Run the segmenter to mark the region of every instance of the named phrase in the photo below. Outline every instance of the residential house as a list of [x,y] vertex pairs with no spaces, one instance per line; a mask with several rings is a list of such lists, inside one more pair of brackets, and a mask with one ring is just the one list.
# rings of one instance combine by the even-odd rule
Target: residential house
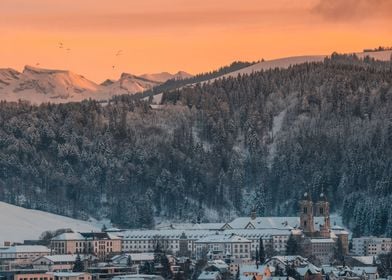
[[[65,255],[48,255],[39,257],[32,261],[33,269],[42,269],[51,272],[59,272],[72,271],[75,262],[78,255],[72,254]],[[85,263],[85,267],[89,263],[96,259],[96,257],[89,255],[80,255],[80,259]]]
[[356,275],[361,277],[361,276],[368,280],[375,280],[379,278],[379,276],[378,271],[376,266],[365,266],[361,267],[353,267],[352,270]]
[[0,249],[0,262],[4,263],[10,266],[30,265],[33,260],[41,256],[47,255],[51,252],[50,249],[45,246],[37,245],[19,245],[15,246],[7,247]]

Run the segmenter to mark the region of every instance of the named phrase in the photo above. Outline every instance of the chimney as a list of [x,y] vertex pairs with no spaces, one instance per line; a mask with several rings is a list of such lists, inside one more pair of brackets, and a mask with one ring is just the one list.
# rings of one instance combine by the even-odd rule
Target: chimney
[[256,219],[257,215],[256,216],[256,211],[254,208],[251,213],[251,219],[254,220]]

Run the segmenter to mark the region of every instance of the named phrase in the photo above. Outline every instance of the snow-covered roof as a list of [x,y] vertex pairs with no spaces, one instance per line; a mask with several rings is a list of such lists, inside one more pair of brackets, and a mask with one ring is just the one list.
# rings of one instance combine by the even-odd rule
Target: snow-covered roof
[[[227,224],[233,229],[243,229],[247,228],[266,229],[292,229],[300,227],[300,217],[256,217],[254,220],[250,217],[240,217]],[[318,230],[320,225],[324,225],[324,217],[314,217],[315,229]]]
[[118,235],[118,234],[106,232],[81,232],[83,233],[76,232],[72,232],[70,233],[63,233],[51,239],[55,241],[73,240],[77,240],[84,241],[82,240],[101,239],[110,239],[112,240],[121,238]]
[[2,253],[49,253],[50,251],[50,249],[48,247],[40,245],[18,245],[16,246],[8,247],[4,249],[1,250]]
[[353,267],[352,270],[355,274],[360,275],[364,274],[363,273],[363,272],[367,274],[376,274],[377,272],[377,267],[375,266],[364,266],[362,267]]
[[66,255],[49,255],[40,257],[34,261],[44,258],[54,263],[59,262],[75,262],[77,255],[68,254]]
[[[48,255],[39,257],[33,261],[35,262],[44,258],[54,263],[63,262],[75,262],[77,255],[75,254],[66,254],[62,255]],[[80,255],[81,260],[92,258],[96,258],[94,256],[88,255]]]
[[294,278],[286,276],[272,276],[274,277],[270,277],[267,279],[272,280],[294,280]]
[[338,272],[336,267],[329,265],[322,265],[322,270],[323,270],[325,274],[329,274],[333,272]]
[[219,234],[230,235],[236,235],[244,237],[251,240],[260,239],[258,238],[269,239],[273,235],[284,236],[288,236],[291,234],[290,229],[279,230],[275,229],[233,229],[220,231],[202,230],[181,230],[173,229],[169,230],[165,229],[166,230],[130,230],[117,234],[125,240],[131,240],[136,239],[140,240],[147,239],[145,240],[154,239],[179,239],[184,233],[188,240],[197,240],[207,236],[214,235],[218,232]]
[[282,263],[291,262],[298,260],[301,262],[306,263],[308,263],[307,259],[299,255],[293,255],[285,256],[277,255],[279,256],[274,256],[269,260],[274,260],[274,259],[278,260]]
[[112,240],[121,239],[119,236],[113,233],[106,232],[108,233],[106,233],[108,237],[108,238]]
[[242,236],[251,239],[255,239],[255,238],[259,239],[261,237],[269,238],[272,236],[290,236],[291,234],[291,230],[289,229],[230,229],[223,231],[227,234],[234,234]]
[[130,256],[132,261],[150,261],[154,260],[154,253],[126,253],[128,254],[118,255],[113,257],[112,260],[114,262],[118,262],[124,259],[124,258],[126,259]]
[[56,241],[73,240],[84,240],[84,237],[79,233],[75,233],[71,232],[73,233],[63,233],[52,238],[52,241]]
[[227,242],[234,243],[248,243],[252,242],[250,240],[240,236],[236,235],[231,235],[217,234],[213,234],[215,235],[210,235],[202,238],[196,241],[196,243],[229,243]]
[[366,265],[372,265],[374,260],[374,256],[352,256],[353,259],[358,261]]
[[172,224],[161,224],[156,226],[155,228],[158,229],[162,230],[167,229],[189,230],[218,230],[222,228],[225,224],[223,223],[176,223]]
[[164,278],[158,275],[149,275],[137,274],[134,274],[130,275],[119,275],[112,278],[112,280],[125,280],[129,279],[140,280],[164,280]]
[[300,275],[301,276],[305,276],[305,275],[309,270],[311,274],[316,274],[321,273],[321,269],[310,263],[307,266],[303,267],[297,267],[296,270]]
[[335,241],[333,239],[329,238],[313,238],[309,240],[311,241],[310,242],[315,244],[320,243],[335,243]]
[[209,260],[208,265],[214,266],[220,270],[222,271],[223,270],[227,270],[229,267],[227,263],[222,260],[212,260],[214,261],[210,261]]
[[[239,266],[239,268],[241,273],[258,273],[263,274],[267,266],[263,265],[258,266],[258,267],[254,264],[243,264]],[[268,268],[271,269],[271,267]]]
[[217,278],[220,274],[219,272],[215,271],[203,271],[198,278],[198,280],[213,280],[217,279]]
[[59,277],[77,277],[85,275],[85,272],[54,272],[50,274],[54,274],[52,275]]
[[346,234],[344,235],[349,235],[349,232],[343,227],[342,226],[334,225],[331,229],[332,232],[337,235],[341,235]]

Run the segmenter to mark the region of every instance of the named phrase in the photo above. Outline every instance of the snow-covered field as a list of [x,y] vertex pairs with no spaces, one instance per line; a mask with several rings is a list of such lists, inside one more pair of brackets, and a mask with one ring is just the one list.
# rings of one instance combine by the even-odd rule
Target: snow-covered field
[[95,221],[87,222],[53,214],[36,210],[27,209],[2,202],[0,202],[0,247],[4,241],[21,242],[24,240],[38,239],[42,232],[49,230],[54,230],[62,228],[69,228],[76,231],[100,231],[102,225]]
[[[224,75],[214,79],[207,81],[210,82],[225,77],[235,77],[241,74],[250,74],[254,72],[259,72],[263,70],[278,68],[287,68],[291,66],[308,62],[308,63],[315,62],[320,62],[324,60],[328,55],[314,55],[312,56],[300,56],[288,57],[270,60],[260,62],[244,68]],[[377,60],[386,61],[390,60],[392,53],[392,51],[379,51],[377,52],[363,52],[355,53],[359,58],[363,58],[368,56]]]

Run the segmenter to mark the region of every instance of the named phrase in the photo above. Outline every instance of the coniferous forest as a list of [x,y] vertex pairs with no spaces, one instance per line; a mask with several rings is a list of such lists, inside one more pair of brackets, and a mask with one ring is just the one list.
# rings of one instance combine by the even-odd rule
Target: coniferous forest
[[259,215],[297,215],[298,200],[306,190],[315,198],[322,190],[327,195],[333,211],[340,213],[355,235],[367,234],[392,236],[392,127],[392,62],[379,62],[367,58],[360,60],[354,56],[334,54],[322,63],[310,63],[293,66],[288,69],[275,69],[216,81],[164,92],[162,102],[165,106],[154,111],[146,102],[131,96],[118,96],[105,105],[92,100],[79,103],[34,105],[24,102],[14,103],[0,102],[0,200],[19,205],[80,218],[107,217],[118,226],[152,228],[155,218],[175,221],[224,221],[236,215],[247,215],[255,208]]

